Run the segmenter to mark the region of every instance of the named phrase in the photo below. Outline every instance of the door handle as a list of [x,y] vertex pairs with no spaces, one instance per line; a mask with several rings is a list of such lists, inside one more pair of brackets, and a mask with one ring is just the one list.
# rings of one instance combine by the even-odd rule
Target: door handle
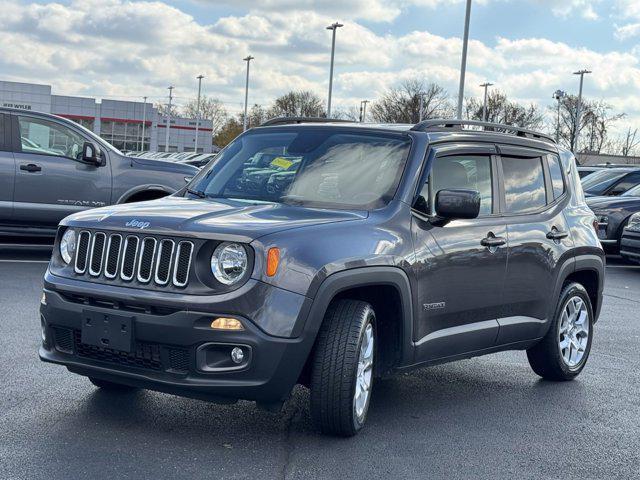
[[20,170],[26,171],[31,173],[36,172],[38,172],[42,170],[41,166],[34,164],[24,164],[20,165]]
[[560,240],[565,238],[568,237],[569,233],[565,231],[561,231],[557,229],[554,227],[551,231],[546,234],[546,238],[553,240]]
[[503,237],[496,237],[492,235],[489,235],[481,240],[481,245],[489,248],[493,248],[507,244],[506,243],[506,239]]

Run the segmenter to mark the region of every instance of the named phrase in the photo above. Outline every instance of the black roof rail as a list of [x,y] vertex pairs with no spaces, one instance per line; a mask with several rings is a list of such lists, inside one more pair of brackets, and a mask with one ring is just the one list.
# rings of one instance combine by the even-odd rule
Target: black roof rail
[[295,117],[279,117],[270,119],[262,123],[260,126],[267,126],[286,125],[290,124],[311,123],[355,123],[350,120],[335,119],[323,117]]
[[452,129],[463,130],[463,126],[467,126],[482,127],[482,131],[491,131],[501,133],[506,133],[511,132],[517,136],[547,141],[556,144],[556,140],[551,136],[543,133],[521,128],[517,126],[470,120],[446,119],[437,119],[433,120],[427,120],[420,122],[410,130],[417,131],[441,130]]

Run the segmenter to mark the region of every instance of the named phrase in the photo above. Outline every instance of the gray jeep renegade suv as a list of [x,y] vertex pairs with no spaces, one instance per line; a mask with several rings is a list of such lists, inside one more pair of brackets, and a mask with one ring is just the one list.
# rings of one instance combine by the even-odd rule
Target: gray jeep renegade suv
[[98,387],[113,390],[139,387],[218,402],[250,399],[267,408],[279,408],[297,383],[310,387],[311,415],[322,432],[353,436],[365,422],[375,378],[420,367],[506,350],[525,350],[534,372],[549,380],[570,380],[585,368],[602,300],[604,254],[595,232],[596,220],[584,200],[573,156],[544,135],[507,126],[457,121],[428,121],[415,125],[372,125],[279,119],[241,135],[181,191],[160,200],[95,209],[75,214],[62,220],[45,280],[41,308],[42,335],[41,360],[64,365],[72,372],[86,376]]

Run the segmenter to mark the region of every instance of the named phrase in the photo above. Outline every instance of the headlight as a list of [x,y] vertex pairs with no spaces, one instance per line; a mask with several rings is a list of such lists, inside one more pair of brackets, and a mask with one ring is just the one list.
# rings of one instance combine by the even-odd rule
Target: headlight
[[628,222],[628,226],[633,226],[635,227],[640,226],[640,213],[634,213],[630,218]]
[[76,241],[77,239],[75,231],[69,228],[63,235],[59,247],[60,253],[63,260],[66,264],[69,264],[73,258],[75,254],[76,248]]
[[215,278],[220,282],[226,285],[232,285],[241,280],[247,269],[248,259],[246,251],[242,245],[235,243],[231,243],[223,242],[215,249],[211,259],[211,270]]

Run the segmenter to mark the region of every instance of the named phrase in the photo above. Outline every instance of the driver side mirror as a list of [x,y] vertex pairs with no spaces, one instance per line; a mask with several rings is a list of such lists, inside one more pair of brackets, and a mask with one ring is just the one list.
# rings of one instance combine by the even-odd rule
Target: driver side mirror
[[98,166],[102,166],[102,159],[99,151],[97,146],[90,142],[84,142],[82,150],[82,156],[81,160],[85,163],[92,165]]
[[450,190],[445,189],[437,191],[435,199],[435,212],[438,217],[449,220],[460,219],[472,219],[477,218],[480,212],[480,206],[481,200],[479,192],[474,190],[458,189],[452,189]]

